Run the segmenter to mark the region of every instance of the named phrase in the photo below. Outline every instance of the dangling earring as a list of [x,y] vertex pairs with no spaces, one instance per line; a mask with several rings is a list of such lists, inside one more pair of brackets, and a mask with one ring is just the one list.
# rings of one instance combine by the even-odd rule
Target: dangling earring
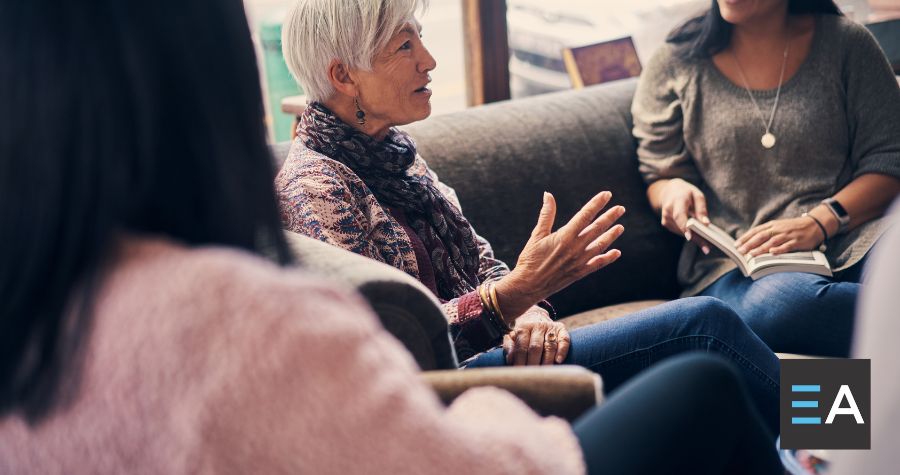
[[366,125],[365,112],[361,108],[359,104],[358,97],[354,97],[354,101],[357,112],[356,113],[357,120],[357,124],[362,125]]

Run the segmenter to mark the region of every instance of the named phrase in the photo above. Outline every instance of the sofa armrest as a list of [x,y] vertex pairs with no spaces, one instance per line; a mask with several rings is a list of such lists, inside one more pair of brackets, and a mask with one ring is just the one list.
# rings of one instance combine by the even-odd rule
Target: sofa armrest
[[422,373],[422,377],[435,391],[445,404],[449,404],[457,397],[468,389],[481,386],[493,386],[509,391],[542,416],[559,416],[571,422],[602,401],[602,381],[599,375],[582,367],[567,365],[561,366],[506,367],[496,368],[477,368],[461,370],[426,371]]
[[286,232],[286,238],[299,264],[306,269],[355,289],[364,297],[380,319],[386,330],[403,343],[423,370],[442,369],[453,369],[459,366],[449,336],[447,320],[438,302],[428,289],[415,279],[403,272],[390,266],[314,239],[296,233]]

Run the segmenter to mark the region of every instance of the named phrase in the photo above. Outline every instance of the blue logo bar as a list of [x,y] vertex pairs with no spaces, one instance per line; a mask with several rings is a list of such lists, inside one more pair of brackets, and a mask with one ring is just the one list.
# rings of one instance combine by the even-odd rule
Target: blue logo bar
[[818,408],[818,401],[816,400],[811,401],[809,400],[792,400],[791,408]]
[[808,425],[821,424],[821,417],[791,417],[791,423],[797,425]]
[[791,385],[791,392],[820,392],[820,385]]

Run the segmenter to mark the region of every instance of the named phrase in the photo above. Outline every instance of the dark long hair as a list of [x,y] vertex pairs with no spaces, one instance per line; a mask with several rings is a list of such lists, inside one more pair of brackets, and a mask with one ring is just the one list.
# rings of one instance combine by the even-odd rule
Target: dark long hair
[[[675,51],[683,57],[688,58],[701,58],[710,57],[724,50],[730,43],[733,26],[723,19],[716,0],[712,0],[711,8],[704,13],[689,20],[672,31],[665,41],[681,46]],[[843,15],[833,0],[788,0],[788,15],[815,14],[822,14]]]
[[274,168],[266,144],[257,67],[241,0],[163,0],[141,1],[105,0],[6,0],[0,3],[0,350],[0,415],[19,410],[33,422],[48,412],[61,397],[64,369],[87,335],[94,282],[122,233],[164,235],[189,245],[212,244],[230,246],[269,256],[282,264],[291,261],[279,220],[273,186]]

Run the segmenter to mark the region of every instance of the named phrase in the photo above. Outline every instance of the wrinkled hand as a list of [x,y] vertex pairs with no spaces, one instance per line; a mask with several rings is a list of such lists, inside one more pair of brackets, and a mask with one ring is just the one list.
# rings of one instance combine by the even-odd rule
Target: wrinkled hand
[[598,213],[608,204],[612,196],[610,192],[604,191],[594,196],[570,221],[555,232],[552,231],[556,213],[556,201],[550,193],[545,193],[543,205],[537,223],[512,272],[496,283],[500,304],[506,317],[514,318],[533,305],[589,274],[609,265],[622,255],[618,249],[607,250],[624,231],[624,226],[614,223],[626,212],[623,206],[614,206],[597,217]]
[[546,316],[534,314],[527,314],[516,319],[514,329],[503,337],[503,346],[508,364],[517,366],[528,365],[546,365],[561,364],[566,358],[570,345],[570,336],[564,324],[552,321]]
[[822,235],[820,230],[813,219],[809,217],[800,217],[787,219],[773,220],[750,229],[735,242],[740,253],[755,256],[769,252],[773,254],[778,254],[795,251],[807,251],[817,248],[822,240]]
[[705,195],[694,185],[684,180],[676,178],[668,181],[665,185],[661,194],[661,224],[675,234],[682,235],[688,240],[697,244],[705,254],[709,254],[709,245],[706,241],[690,232],[686,226],[688,219],[693,217],[705,224],[709,224]]

